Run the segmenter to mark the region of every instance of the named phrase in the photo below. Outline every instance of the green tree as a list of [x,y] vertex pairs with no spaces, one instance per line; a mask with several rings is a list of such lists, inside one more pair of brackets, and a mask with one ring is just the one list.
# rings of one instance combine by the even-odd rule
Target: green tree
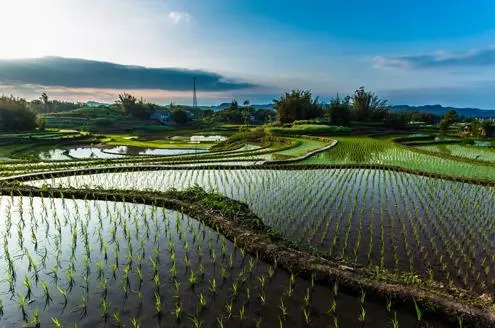
[[419,122],[423,122],[427,124],[434,124],[436,121],[437,123],[438,118],[437,116],[431,113],[421,112],[414,112],[411,118],[412,121]]
[[480,137],[492,137],[494,133],[495,127],[493,123],[487,120],[483,120],[480,124],[479,133]]
[[265,109],[261,108],[255,111],[255,118],[258,123],[269,123],[275,120],[276,118],[276,114],[274,110],[270,109]]
[[119,99],[115,102],[124,112],[134,117],[145,119],[149,118],[150,114],[153,112],[154,108],[149,104],[145,103],[142,99],[138,101],[137,98],[127,93],[119,94]]
[[11,97],[0,96],[0,130],[5,131],[22,131],[33,130],[37,128],[44,128],[44,120],[40,118],[37,111],[28,105],[28,103],[23,99],[10,96]]
[[346,97],[342,99],[337,95],[336,97],[332,99],[326,113],[327,115],[328,122],[334,125],[341,125],[345,126],[349,125],[351,118],[350,97]]
[[439,126],[440,130],[444,132],[453,124],[458,121],[458,116],[456,111],[454,110],[450,110],[446,112],[443,117],[439,124]]
[[274,100],[278,118],[281,123],[291,123],[296,120],[305,120],[315,118],[322,115],[322,111],[321,107],[318,103],[318,98],[313,99],[310,90],[292,90],[291,92],[287,92],[278,99]]
[[385,123],[385,126],[392,128],[398,129],[402,129],[406,127],[412,116],[412,114],[408,112],[402,111],[400,112],[388,112],[386,115],[384,123]]
[[181,107],[176,107],[172,109],[171,114],[171,118],[176,122],[179,124],[183,124],[187,122],[188,118],[188,112],[184,109]]
[[388,111],[387,101],[379,98],[376,94],[370,91],[366,91],[363,86],[353,92],[355,93],[352,98],[352,105],[353,109],[354,119],[358,121],[380,121],[384,120]]
[[50,110],[50,103],[48,95],[44,92],[43,92],[40,97],[40,100],[42,104],[43,112],[49,112]]
[[243,123],[247,126],[250,120],[250,116],[252,111],[252,109],[250,106],[250,102],[247,100],[246,99],[243,103],[242,115]]
[[239,107],[238,104],[237,100],[233,99],[230,105],[230,109],[233,110],[238,110]]
[[44,92],[43,92],[40,97],[41,102],[45,105],[47,105],[49,103],[49,99],[48,95]]

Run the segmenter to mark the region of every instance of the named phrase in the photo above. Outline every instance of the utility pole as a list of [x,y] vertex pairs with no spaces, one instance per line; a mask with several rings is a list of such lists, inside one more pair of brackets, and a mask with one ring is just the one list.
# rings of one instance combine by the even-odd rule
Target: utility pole
[[193,77],[193,108],[196,108],[197,107],[197,103],[196,86],[196,77]]

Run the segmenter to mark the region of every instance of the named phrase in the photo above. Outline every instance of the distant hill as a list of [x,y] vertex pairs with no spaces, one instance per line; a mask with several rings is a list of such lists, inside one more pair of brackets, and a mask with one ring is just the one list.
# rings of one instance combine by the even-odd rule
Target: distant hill
[[446,107],[436,104],[438,105],[409,106],[411,105],[395,105],[390,107],[391,111],[397,112],[399,111],[422,112],[426,112],[441,116],[446,112],[450,110],[455,110],[459,116],[467,117],[488,118],[495,118],[495,110],[489,110],[474,108],[464,108]]

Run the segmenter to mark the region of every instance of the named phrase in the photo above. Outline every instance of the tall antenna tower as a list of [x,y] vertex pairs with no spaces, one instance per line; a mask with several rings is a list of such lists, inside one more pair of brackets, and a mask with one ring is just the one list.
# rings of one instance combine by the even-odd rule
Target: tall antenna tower
[[193,107],[195,108],[197,107],[197,103],[196,86],[196,77],[193,77]]

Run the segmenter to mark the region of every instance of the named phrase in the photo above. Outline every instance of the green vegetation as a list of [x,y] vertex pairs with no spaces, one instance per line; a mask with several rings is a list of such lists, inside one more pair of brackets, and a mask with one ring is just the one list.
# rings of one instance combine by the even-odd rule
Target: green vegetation
[[416,148],[433,152],[436,152],[453,156],[494,163],[495,165],[495,148],[492,148],[477,146],[461,144],[441,144],[437,145],[420,146]]
[[387,104],[386,100],[380,99],[377,95],[372,92],[365,91],[364,87],[361,87],[355,91],[352,100],[352,106],[354,119],[358,121],[380,121],[384,120],[388,111]]
[[187,122],[188,118],[188,112],[184,109],[180,107],[172,109],[171,114],[172,119],[179,124],[183,124]]
[[277,160],[280,159],[284,159],[295,158],[306,154],[313,151],[317,150],[326,146],[332,141],[330,140],[321,139],[299,138],[289,138],[289,140],[295,145],[288,149],[275,152],[271,156],[272,158]]
[[445,113],[444,117],[442,119],[439,124],[440,131],[444,132],[453,124],[458,121],[458,117],[456,111],[454,110],[449,110],[449,111]]
[[154,110],[154,105],[145,103],[142,99],[138,101],[136,97],[126,93],[119,95],[119,98],[116,103],[124,113],[137,118],[148,119],[151,114]]
[[193,144],[189,143],[190,139],[189,137],[169,136],[164,137],[159,135],[144,135],[118,134],[106,134],[102,140],[105,144],[119,146],[123,145],[147,148],[208,148],[212,146],[212,143],[207,143]]
[[274,101],[278,119],[282,124],[291,123],[296,120],[305,120],[315,118],[321,116],[322,110],[318,103],[318,99],[312,99],[312,95],[310,91],[294,90],[290,92],[287,92],[277,100]]
[[495,179],[495,166],[481,163],[475,164],[456,161],[455,159],[441,157],[416,151],[415,148],[403,146],[397,144],[391,140],[366,137],[336,137],[338,144],[330,150],[313,156],[302,163],[308,164],[381,164],[401,167],[421,172],[434,173],[478,179]]
[[41,98],[31,101],[30,106],[31,108],[40,113],[53,113],[70,111],[75,109],[81,107],[81,104],[71,102],[67,102],[56,100],[51,100],[47,94],[43,92],[40,97]]
[[350,102],[351,98],[348,96],[342,99],[338,96],[332,99],[328,108],[325,112],[325,114],[327,121],[333,124],[343,126],[347,126],[351,123],[352,115],[350,108]]
[[349,128],[341,126],[337,126],[318,124],[296,124],[289,128],[277,127],[273,127],[269,128],[269,132],[277,135],[286,136],[309,135],[330,135],[338,133],[346,133],[351,132]]
[[253,131],[246,131],[237,133],[233,135],[226,140],[215,145],[211,147],[211,151],[230,151],[238,149],[246,145],[251,145],[255,144],[261,147],[265,147],[271,145],[272,138],[266,134],[264,129],[257,129]]
[[44,122],[38,115],[37,111],[30,107],[27,102],[23,99],[12,97],[0,96],[0,131],[31,131],[37,128],[44,129]]

